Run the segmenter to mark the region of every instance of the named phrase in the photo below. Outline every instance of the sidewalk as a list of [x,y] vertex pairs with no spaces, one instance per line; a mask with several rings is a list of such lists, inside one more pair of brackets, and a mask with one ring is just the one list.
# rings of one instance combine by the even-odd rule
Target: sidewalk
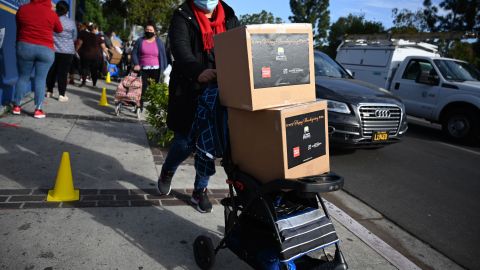
[[[115,84],[107,85],[110,107],[97,106],[102,88],[69,86],[67,94],[71,101],[65,103],[49,98],[44,107],[47,117],[43,119],[35,119],[27,114],[33,112],[33,102],[26,98],[21,116],[5,115],[0,118],[0,232],[2,243],[0,247],[0,269],[198,269],[194,261],[192,243],[199,234],[207,234],[213,238],[215,244],[219,242],[224,229],[223,209],[218,201],[227,194],[226,176],[222,168],[217,166],[217,174],[212,178],[209,186],[214,203],[214,211],[209,214],[201,214],[187,204],[193,183],[194,169],[188,161],[180,167],[174,179],[172,196],[157,196],[155,186],[164,155],[159,149],[150,148],[146,135],[146,122],[136,120],[135,114],[127,112],[119,117],[114,115],[113,98]],[[333,205],[328,203],[341,244],[342,250],[351,269],[416,269],[415,265],[392,249],[394,256],[388,259],[375,248],[360,239],[347,224],[356,222]],[[75,187],[80,189],[81,201],[73,203],[48,203],[44,201],[46,192],[53,187],[62,152],[69,152]],[[250,269],[229,250],[223,250],[217,255],[214,269]],[[379,240],[378,247],[386,244]]]

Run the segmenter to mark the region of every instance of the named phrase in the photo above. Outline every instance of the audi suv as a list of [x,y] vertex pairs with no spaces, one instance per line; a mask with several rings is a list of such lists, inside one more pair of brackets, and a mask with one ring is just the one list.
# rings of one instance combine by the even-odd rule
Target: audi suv
[[330,143],[332,147],[378,147],[397,142],[406,132],[408,128],[404,105],[400,100],[384,89],[368,83],[354,79],[346,69],[321,51],[315,51],[314,56],[316,88],[316,98],[327,100],[328,104],[328,124]]

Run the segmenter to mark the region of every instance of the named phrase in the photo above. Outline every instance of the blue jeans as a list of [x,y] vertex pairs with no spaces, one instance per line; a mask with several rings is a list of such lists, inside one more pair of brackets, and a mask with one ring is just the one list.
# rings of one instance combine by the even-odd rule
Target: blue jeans
[[35,95],[35,105],[37,109],[41,108],[44,99],[45,93],[46,78],[49,70],[54,60],[54,51],[46,46],[36,45],[18,41],[16,54],[17,58],[18,80],[15,89],[14,101],[15,105],[19,105],[24,94],[29,91],[30,83],[30,78],[33,68],[35,68],[34,82],[33,80]]
[[[162,172],[169,172],[174,173],[182,162],[190,156],[194,149],[194,144],[191,143],[189,136],[181,133],[175,132],[173,140],[166,158],[164,163],[162,167]],[[196,172],[194,187],[196,189],[200,189],[207,188],[209,180],[209,176],[203,176]]]

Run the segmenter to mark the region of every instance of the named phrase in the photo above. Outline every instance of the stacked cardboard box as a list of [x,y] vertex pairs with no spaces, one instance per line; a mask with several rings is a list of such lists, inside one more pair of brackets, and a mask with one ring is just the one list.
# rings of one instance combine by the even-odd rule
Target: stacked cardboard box
[[243,171],[252,175],[262,182],[283,178],[292,179],[329,172],[329,158],[327,126],[327,110],[325,101],[316,101],[313,56],[312,28],[310,24],[277,24],[273,25],[254,25],[237,28],[215,36],[215,50],[220,99],[222,105],[228,107],[230,139],[233,161]]

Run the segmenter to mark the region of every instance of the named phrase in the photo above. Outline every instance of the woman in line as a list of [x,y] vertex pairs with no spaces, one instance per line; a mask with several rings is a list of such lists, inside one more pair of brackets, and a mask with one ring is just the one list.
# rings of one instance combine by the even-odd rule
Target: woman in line
[[34,67],[35,73],[33,81],[35,96],[35,105],[34,118],[45,118],[45,114],[42,109],[42,106],[45,95],[45,90],[46,78],[50,67],[54,60],[54,51],[53,32],[59,33],[63,31],[62,25],[57,15],[52,9],[51,0],[33,0],[28,4],[22,5],[18,10],[16,14],[17,36],[17,46],[16,51],[18,75],[19,77],[15,87],[14,105],[12,112],[18,116],[21,112],[21,100],[23,96],[28,90],[30,86],[30,77]]
[[95,87],[99,76],[99,70],[103,62],[103,56],[102,52],[108,52],[104,42],[98,34],[98,27],[94,24],[90,24],[88,27],[88,31],[83,31],[79,34],[77,42],[76,49],[80,57],[81,74],[82,80],[80,87],[85,86],[87,77],[90,74],[92,81],[93,86]]
[[132,63],[133,61],[135,71],[141,71],[142,81],[142,90],[141,109],[143,109],[143,97],[147,89],[149,80],[153,79],[157,84],[160,80],[161,75],[167,66],[168,66],[164,43],[156,35],[156,29],[153,23],[150,22],[145,25],[144,30],[145,28],[144,36],[138,39],[135,43],[132,53]]
[[61,102],[67,102],[68,98],[65,93],[66,93],[67,80],[68,72],[70,69],[75,52],[74,43],[77,37],[77,31],[75,22],[68,18],[66,15],[69,9],[69,5],[65,1],[61,0],[56,5],[56,12],[59,17],[63,27],[63,32],[54,34],[55,55],[55,59],[47,77],[47,92],[46,97],[52,97],[55,84],[57,81],[59,94],[58,100]]

